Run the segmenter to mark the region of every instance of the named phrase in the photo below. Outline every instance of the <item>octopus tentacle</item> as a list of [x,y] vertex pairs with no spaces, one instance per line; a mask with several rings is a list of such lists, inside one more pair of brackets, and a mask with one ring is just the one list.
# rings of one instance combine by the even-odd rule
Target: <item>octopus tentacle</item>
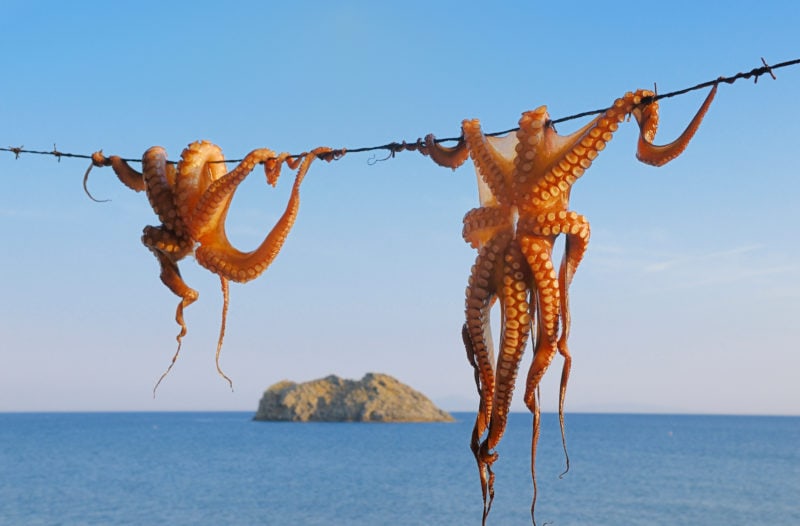
[[[175,258],[170,254],[154,247],[148,246],[158,260],[161,268],[161,272],[160,276],[161,280],[173,293],[181,298],[176,309],[175,320],[180,327],[179,333],[176,337],[177,343],[177,348],[168,367],[156,383],[153,390],[154,397],[157,389],[161,382],[171,370],[177,359],[181,349],[183,337],[187,334],[187,328],[184,318],[184,309],[197,300],[199,296],[196,290],[192,289],[183,281]],[[146,227],[145,232],[145,237],[153,236],[153,231],[158,230],[154,227]]]
[[[272,262],[282,247],[299,210],[300,186],[312,162],[318,155],[331,151],[331,148],[317,148],[305,156],[298,170],[286,209],[281,217],[259,246],[251,252],[242,252],[232,246],[225,235],[224,222],[227,212],[227,204],[219,211],[213,207],[219,203],[218,199],[229,201],[239,183],[252,169],[254,163],[250,156],[235,170],[215,182],[198,204],[198,214],[202,214],[212,228],[195,237],[200,245],[196,251],[196,260],[203,266],[216,274],[237,282],[246,282],[259,276]],[[214,197],[215,191],[219,191],[219,197]]]
[[220,357],[225,333],[229,303],[229,280],[224,277],[220,276],[221,288],[223,295],[223,303],[220,328],[215,358],[215,363],[218,374],[224,378],[228,383],[232,391],[233,389],[233,385],[232,381],[222,370],[220,366]]
[[520,247],[532,274],[537,296],[536,312],[541,333],[526,382],[527,388],[525,396],[526,405],[530,405],[533,391],[537,386],[557,351],[557,338],[560,309],[560,295],[558,279],[552,263],[551,255],[553,242],[550,238],[531,236],[522,234],[520,238]]
[[585,217],[573,211],[562,210],[557,213],[551,212],[534,217],[526,217],[521,219],[518,226],[518,231],[540,236],[550,236],[565,233],[565,249],[557,280],[560,298],[560,315],[562,322],[561,334],[557,344],[558,351],[564,359],[562,370],[559,394],[559,417],[562,439],[562,444],[565,454],[568,472],[569,466],[569,457],[567,452],[564,428],[564,402],[572,361],[567,344],[571,322],[569,307],[569,295],[568,291],[575,272],[583,257],[588,246],[590,231],[589,224]]
[[481,248],[473,266],[466,293],[465,307],[466,321],[463,327],[463,335],[469,363],[473,366],[476,384],[479,394],[479,407],[471,437],[470,448],[476,461],[478,469],[484,508],[483,516],[484,520],[488,515],[494,495],[493,488],[494,476],[491,470],[491,462],[486,461],[485,455],[481,454],[481,442],[491,419],[495,386],[493,346],[490,322],[490,311],[502,282],[503,256],[512,238],[512,233],[510,229],[500,233],[491,239]]
[[528,338],[530,327],[530,306],[528,300],[528,293],[530,277],[524,256],[517,244],[512,242],[504,254],[502,287],[498,293],[501,302],[502,316],[501,350],[497,358],[495,392],[488,435],[482,446],[483,453],[487,456],[491,455],[490,451],[494,449],[504,433],[519,364]]
[[467,324],[465,322],[462,327],[462,339],[466,350],[468,361],[473,368],[474,379],[479,396],[479,406],[470,440],[470,448],[477,463],[484,507],[484,521],[488,515],[487,502],[490,509],[493,493],[490,497],[490,479],[491,471],[482,460],[479,453],[480,449],[481,438],[488,426],[487,401],[481,379],[481,369],[476,359],[475,350]]
[[[464,120],[462,124],[462,132],[475,166],[480,177],[490,189],[493,198],[503,205],[510,206],[510,180],[514,167],[514,152],[509,150],[508,146],[517,147],[516,136],[500,139],[487,137],[483,134],[479,120]],[[500,149],[494,145],[507,147],[504,149]],[[486,205],[481,197],[482,205]]]
[[510,207],[504,206],[491,206],[475,208],[467,212],[463,220],[463,225],[462,235],[465,241],[469,243],[472,248],[478,249],[501,231],[508,228],[513,217],[513,213]]
[[168,165],[166,152],[163,147],[156,146],[148,149],[144,154],[142,159],[144,180],[146,193],[151,206],[165,227],[169,230],[180,236],[185,233],[185,225],[178,213],[173,191],[174,179],[174,168]]
[[163,227],[146,226],[143,231],[141,241],[157,258],[161,266],[161,280],[174,294],[185,299],[189,297],[194,297],[186,306],[197,298],[197,293],[187,286],[183,281],[178,270],[177,262],[192,251],[192,243],[190,239],[178,236]]
[[175,204],[181,216],[191,231],[195,230],[195,214],[198,203],[211,184],[218,179],[225,175],[226,171],[222,150],[217,146],[207,141],[198,141],[189,145],[183,150],[178,167],[178,176],[175,186]]
[[527,377],[524,402],[533,415],[533,432],[531,444],[531,476],[533,481],[534,491],[531,513],[533,514],[537,492],[535,469],[535,459],[540,427],[539,406],[537,398],[540,381],[553,359],[557,351],[557,336],[560,305],[560,294],[558,280],[551,261],[552,238],[522,235],[520,239],[521,249],[530,268],[536,290],[536,314],[538,318],[539,331],[537,343]]
[[[656,166],[662,166],[680,155],[686,148],[699,127],[715,96],[717,89],[716,83],[707,96],[700,108],[684,131],[676,140],[669,144],[660,146],[653,144],[658,123],[658,102],[653,102],[642,107],[636,107],[631,111],[640,127],[640,135],[637,148],[637,158],[644,163]],[[648,96],[654,96],[652,92],[640,90]]]
[[572,232],[565,237],[565,250],[559,272],[559,280],[561,300],[561,312],[562,326],[561,335],[558,342],[558,350],[564,359],[560,381],[558,410],[562,444],[566,462],[565,471],[561,474],[562,478],[570,469],[569,455],[567,451],[564,418],[564,408],[567,386],[571,368],[572,358],[567,345],[571,324],[571,317],[569,305],[569,287],[575,272],[587,249],[590,230],[588,222],[583,216],[579,216],[582,221],[572,226]]
[[519,121],[519,128],[516,134],[518,141],[516,148],[516,155],[514,159],[514,176],[512,182],[512,190],[515,196],[521,196],[522,201],[530,201],[529,188],[536,183],[542,169],[541,164],[548,161],[539,153],[549,118],[546,107],[542,106],[534,110],[523,113]]
[[[530,401],[527,405],[532,415],[532,428],[531,451],[530,468],[533,490],[530,510],[532,525],[536,526],[535,515],[535,508],[538,495],[538,487],[536,477],[536,449],[540,435],[541,424],[541,420],[539,396],[539,389],[538,386],[532,391],[532,395]],[[528,392],[525,397],[528,398]]]
[[[567,136],[558,135],[552,125],[545,126],[543,142],[548,154],[545,162],[549,163],[543,175],[524,197],[520,203],[522,209],[535,213],[552,203],[561,203],[565,209],[572,185],[584,174],[598,154],[613,137],[619,124],[638,102],[634,102],[634,95],[629,93],[622,98],[617,99],[613,106],[579,130]],[[640,97],[636,100],[641,101]]]
[[471,448],[476,458],[480,440],[480,436],[484,433],[487,423],[485,408],[486,403],[481,377],[481,368],[476,359],[475,346],[470,334],[466,321],[462,326],[462,339],[469,363],[473,368],[474,380],[479,397],[479,408],[473,430]]
[[[100,167],[111,166],[118,179],[127,187],[137,192],[145,191],[145,185],[142,173],[135,170],[124,160],[120,157],[115,155],[109,157],[105,157],[101,150],[92,154],[92,166]],[[88,170],[86,175],[88,176]]]
[[493,403],[492,398],[495,387],[493,347],[491,339],[490,318],[490,310],[502,281],[503,256],[512,238],[511,232],[507,231],[489,241],[480,251],[473,266],[466,293],[465,307],[466,325],[472,347],[469,351],[473,354],[480,378],[482,401],[483,399],[487,422],[492,411]]
[[459,141],[457,145],[453,147],[446,147],[436,142],[434,134],[428,134],[425,138],[425,147],[419,150],[425,155],[430,156],[432,160],[441,166],[450,168],[454,170],[463,164],[469,156],[469,151],[464,141]]
[[502,286],[498,292],[501,302],[503,324],[501,339],[501,351],[497,357],[496,374],[493,394],[484,395],[487,405],[491,400],[490,415],[488,425],[488,434],[481,444],[476,459],[480,470],[484,507],[483,520],[485,524],[494,496],[494,474],[491,467],[498,457],[494,450],[505,431],[517,371],[527,340],[530,327],[529,305],[527,298],[527,284],[529,277],[523,256],[515,243],[510,243],[504,252],[502,270]]
[[[231,201],[238,186],[252,171],[256,165],[273,158],[275,154],[272,150],[264,148],[251,151],[234,169],[211,183],[196,202],[192,215],[192,220],[189,226],[192,238],[199,242],[224,234],[224,223]],[[205,165],[214,158],[210,158],[204,161]]]

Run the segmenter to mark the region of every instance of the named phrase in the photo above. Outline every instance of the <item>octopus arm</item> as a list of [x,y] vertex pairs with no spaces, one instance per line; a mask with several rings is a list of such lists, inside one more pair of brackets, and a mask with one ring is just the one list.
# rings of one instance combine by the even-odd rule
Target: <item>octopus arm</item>
[[[488,408],[487,404],[491,399],[491,391],[487,398],[481,377],[481,368],[476,357],[475,344],[472,340],[467,322],[462,327],[462,339],[466,350],[468,361],[473,367],[475,383],[479,394],[479,406],[470,440],[470,448],[477,463],[479,474],[484,505],[484,518],[487,514],[493,496],[489,496],[490,484],[490,468],[482,459],[480,453],[480,447],[483,435],[488,427],[489,423]],[[487,342],[491,347],[491,342]]]
[[490,311],[502,284],[502,257],[512,236],[509,230],[492,239],[480,250],[472,269],[466,293],[465,308],[466,322],[465,326],[470,339],[470,346],[467,350],[469,361],[474,364],[478,377],[482,404],[485,409],[487,420],[492,408],[492,397],[495,387],[493,346],[490,323]]
[[512,223],[513,215],[510,207],[498,206],[483,206],[468,211],[463,220],[462,238],[470,244],[472,248],[479,249],[500,232],[507,229]]
[[175,186],[175,200],[179,213],[187,225],[193,225],[195,211],[202,196],[211,185],[226,174],[226,168],[221,148],[214,144],[207,141],[198,141],[191,144],[182,152],[180,161],[178,165],[178,176]]
[[[101,151],[96,151],[92,156],[92,166],[102,167],[105,166],[111,166],[115,174],[122,183],[127,187],[137,192],[145,191],[145,186],[143,174],[134,169],[124,160],[120,157],[115,155],[106,158]],[[87,170],[86,178],[89,172]]]
[[532,408],[535,390],[553,359],[557,351],[557,341],[561,298],[559,289],[558,278],[552,264],[551,254],[554,236],[522,235],[520,239],[521,249],[529,266],[536,292],[536,304],[532,311],[536,312],[539,331],[538,340],[526,382],[525,404]]
[[517,143],[517,137],[512,135],[502,138],[496,138],[486,137],[482,131],[479,120],[475,119],[462,121],[462,132],[479,177],[485,182],[491,192],[491,196],[480,195],[482,205],[486,206],[491,199],[495,199],[502,205],[510,206],[510,178],[514,169],[515,147]]
[[[227,206],[219,210],[203,210],[203,206],[211,206],[216,200],[212,197],[206,203],[206,198],[214,188],[210,189],[198,206],[202,208],[197,213],[214,220],[209,222],[213,228],[203,232],[195,239],[200,245],[196,250],[196,260],[203,266],[215,274],[237,282],[247,282],[259,276],[273,261],[281,249],[294,223],[299,209],[301,184],[312,162],[317,156],[329,152],[329,148],[318,148],[305,156],[298,170],[285,211],[257,249],[249,252],[243,252],[232,246],[225,234],[225,219],[227,212]],[[217,181],[215,185],[220,184],[223,198],[228,204],[237,186],[246,175],[228,180],[232,173]],[[252,164],[246,164],[248,174],[252,169]]]
[[[564,136],[558,135],[552,125],[546,125],[538,156],[532,159],[533,173],[543,173],[527,199],[523,200],[520,207],[534,213],[538,207],[554,198],[560,198],[566,207],[572,185],[581,177],[612,138],[620,123],[630,114],[634,115],[641,129],[637,157],[648,164],[661,165],[676,157],[683,151],[697,129],[713,97],[712,93],[682,136],[667,146],[654,146],[652,142],[658,123],[658,106],[656,102],[645,103],[647,98],[654,96],[653,92],[646,90],[638,90],[617,99],[609,109],[572,134]],[[528,128],[536,123],[537,119],[531,119]],[[522,120],[520,133],[526,128]]]
[[146,194],[153,210],[167,229],[178,235],[183,235],[185,231],[184,223],[178,213],[173,192],[174,171],[167,163],[167,154],[163,147],[156,146],[148,149],[144,154],[142,160]]
[[[613,128],[609,130],[605,129],[593,133],[593,138],[600,136],[603,131],[616,131],[616,124],[622,117],[614,119],[615,124],[602,120],[608,117],[608,112],[595,118],[579,129],[567,135],[559,135],[551,122],[545,106],[525,113],[520,120],[519,139],[523,148],[518,159],[521,168],[526,161],[532,163],[531,170],[535,173],[543,173],[555,163],[566,158],[567,154],[576,154],[573,150],[577,147],[592,149],[596,152],[604,148],[604,143],[595,148],[595,141],[580,144],[597,127]],[[583,153],[579,148],[578,152]]]
[[699,127],[715,96],[717,89],[715,84],[698,111],[682,134],[674,141],[665,145],[657,145],[653,144],[658,123],[658,103],[654,102],[641,108],[636,108],[632,112],[640,128],[640,133],[637,150],[637,158],[644,163],[656,166],[662,166],[679,156],[686,148]]
[[534,159],[534,170],[541,170],[544,175],[539,181],[533,196],[533,203],[546,202],[552,197],[561,195],[564,203],[568,201],[569,191],[576,180],[580,178],[611,139],[633,104],[632,100],[626,99],[633,94],[627,94],[625,98],[617,99],[613,106],[578,130],[566,136],[559,135],[551,124],[545,126],[541,149],[541,158]]
[[[184,309],[198,299],[197,291],[188,286],[182,278],[175,257],[167,252],[160,250],[154,245],[148,245],[144,242],[158,259],[161,270],[160,276],[161,280],[173,293],[181,298],[176,309],[175,320],[180,327],[180,331],[176,338],[178,345],[169,365],[156,383],[153,389],[154,396],[161,382],[169,373],[176,362],[181,350],[182,340],[188,331],[184,318]],[[153,226],[145,230],[145,236],[151,239],[156,236],[156,230]]]
[[459,167],[465,162],[469,155],[469,151],[463,139],[455,147],[446,147],[436,142],[434,134],[428,134],[425,138],[425,147],[419,150],[420,152],[431,157],[432,160],[441,166],[450,168],[454,170]]
[[[265,148],[255,150],[247,154],[243,160],[232,171],[213,181],[197,200],[191,215],[192,219],[189,225],[190,233],[193,239],[201,243],[208,242],[219,236],[224,236],[224,224],[230,204],[239,185],[252,171],[257,164],[266,162],[274,157],[274,151]],[[203,163],[203,167],[215,158],[210,156]]]
[[504,255],[502,285],[498,295],[501,307],[501,336],[500,351],[497,358],[495,388],[491,419],[487,438],[482,446],[482,453],[487,456],[487,461],[493,456],[491,452],[496,446],[504,434],[513,391],[519,366],[530,331],[530,308],[528,296],[530,277],[524,257],[517,243],[510,243]]

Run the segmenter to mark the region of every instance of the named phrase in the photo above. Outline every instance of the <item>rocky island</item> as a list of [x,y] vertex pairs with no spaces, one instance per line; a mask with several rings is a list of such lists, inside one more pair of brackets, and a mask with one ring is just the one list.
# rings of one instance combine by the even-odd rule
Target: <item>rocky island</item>
[[450,414],[438,408],[424,395],[388,375],[368,372],[360,381],[343,379],[335,375],[303,383],[297,383],[287,380],[276,383],[265,391],[260,401],[254,420],[264,421],[325,422],[450,422],[454,420]]

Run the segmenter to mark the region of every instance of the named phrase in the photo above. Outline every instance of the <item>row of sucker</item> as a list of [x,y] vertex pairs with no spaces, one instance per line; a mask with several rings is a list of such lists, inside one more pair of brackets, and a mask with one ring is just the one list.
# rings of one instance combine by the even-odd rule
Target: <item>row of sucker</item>
[[526,383],[527,389],[525,396],[525,402],[530,408],[531,398],[531,393],[538,385],[547,368],[550,364],[557,350],[557,338],[560,309],[560,296],[558,280],[551,258],[552,246],[552,241],[546,238],[522,234],[518,237],[521,250],[529,266],[536,292],[536,304],[534,309],[540,329],[540,335]]
[[513,161],[505,159],[487,140],[483,133],[478,119],[464,120],[462,124],[462,133],[475,166],[482,179],[487,185],[494,196],[501,205],[511,206],[510,191],[508,179],[513,169]]
[[487,332],[490,327],[490,308],[501,286],[502,278],[503,257],[512,238],[512,232],[508,230],[492,238],[480,251],[472,268],[466,292],[465,306],[466,326],[472,345],[472,352],[479,371],[481,383],[481,397],[486,401],[485,410],[487,419],[492,410],[492,398],[495,387],[493,353]]
[[[199,245],[195,254],[198,263],[214,273],[237,282],[246,282],[256,278],[267,269],[281,249],[293,225],[299,209],[300,195],[300,186],[312,162],[317,156],[332,151],[328,148],[317,148],[305,156],[298,170],[285,211],[259,246],[251,252],[242,252],[233,247],[224,235],[224,222],[227,207],[217,220],[217,228],[213,235],[205,235],[197,238]],[[226,176],[213,184],[209,191],[213,191],[218,183],[229,189]],[[244,166],[251,171],[252,167],[249,162]],[[232,195],[235,186],[230,189]],[[199,205],[204,203],[202,199]]]
[[[672,142],[661,146],[653,144],[658,124],[658,106],[656,102],[651,102],[647,104],[641,104],[634,107],[631,112],[635,118],[640,128],[640,133],[637,148],[637,160],[655,166],[662,166],[679,156],[686,148],[698,129],[714,98],[717,90],[716,83],[709,93],[698,111],[678,138]],[[654,93],[644,90],[640,90],[636,92],[641,98],[651,97]]]
[[[491,399],[491,392],[488,397],[484,391],[481,379],[481,369],[476,359],[474,347],[466,321],[462,327],[462,337],[468,360],[473,369],[474,380],[479,397],[479,406],[470,440],[470,448],[477,463],[484,508],[484,522],[490,508],[493,497],[493,491],[489,491],[493,481],[490,467],[483,462],[479,454],[482,437],[488,426],[487,404]],[[488,348],[491,349],[491,337],[487,341]]]
[[512,217],[512,212],[509,206],[495,206],[493,207],[480,207],[472,209],[465,214],[463,222],[462,238],[473,247],[477,249],[484,245],[487,241],[496,235],[499,230],[506,228],[513,224]]
[[560,234],[571,235],[576,235],[588,242],[589,232],[589,224],[585,217],[575,211],[561,210],[544,213],[533,216],[527,215],[520,217],[517,226],[517,231],[522,235],[526,234],[530,235],[546,237],[556,236]]
[[502,286],[498,293],[502,308],[502,330],[500,348],[497,358],[495,392],[488,435],[482,446],[482,453],[487,459],[494,456],[493,450],[504,434],[518,369],[530,331],[530,306],[528,302],[528,292],[530,288],[530,275],[528,267],[518,244],[512,242],[504,255]]
[[173,186],[175,175],[173,166],[167,164],[167,155],[163,147],[150,147],[144,154],[142,159],[145,188],[148,199],[153,210],[166,229],[181,237],[186,235],[186,229],[183,221],[178,212],[174,196]]
[[558,320],[561,306],[560,289],[558,279],[552,263],[552,239],[543,237],[521,235],[520,240],[521,248],[532,273],[536,291],[536,308],[532,310],[536,312],[539,330],[533,358],[526,380],[526,390],[524,396],[525,404],[533,415],[533,430],[531,442],[531,476],[533,484],[533,494],[531,508],[531,518],[535,525],[534,513],[537,491],[535,468],[536,451],[540,425],[538,395],[539,384],[557,351]]
[[204,237],[213,238],[224,232],[224,223],[228,210],[229,205],[239,184],[251,173],[255,166],[275,157],[274,151],[265,148],[252,151],[230,172],[212,182],[202,194],[196,203],[192,222],[190,226],[193,239],[200,243],[204,243]]
[[[537,210],[556,200],[563,202],[567,202],[571,187],[584,173],[590,166],[600,151],[604,149],[607,142],[611,140],[620,123],[624,120],[626,112],[618,108],[623,99],[617,99],[614,106],[594,121],[595,125],[585,132],[575,137],[575,142],[570,149],[555,162],[545,173],[543,177],[532,191],[530,199],[530,210]],[[523,203],[523,208],[528,203]]]
[[189,227],[193,237],[195,236],[196,227],[195,214],[198,202],[212,183],[227,173],[221,148],[214,144],[207,141],[197,141],[187,146],[183,151],[177,168],[178,174],[175,186],[175,200],[179,213]]
[[514,159],[514,177],[512,183],[513,196],[522,196],[523,200],[528,199],[527,191],[531,186],[536,184],[540,173],[538,165],[542,162],[541,155],[539,154],[546,124],[548,117],[546,108],[543,106],[532,111],[525,112],[520,119],[517,134],[518,142],[515,148],[517,154]]

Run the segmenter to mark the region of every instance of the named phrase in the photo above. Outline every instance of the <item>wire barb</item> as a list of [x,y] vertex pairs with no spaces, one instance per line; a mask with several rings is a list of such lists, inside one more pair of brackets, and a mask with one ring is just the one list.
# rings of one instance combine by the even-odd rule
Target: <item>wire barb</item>
[[56,157],[58,162],[60,163],[61,159],[61,158],[64,154],[63,153],[58,151],[55,142],[53,145],[53,150],[49,153],[52,155]]
[[[731,85],[738,80],[752,78],[756,84],[759,77],[769,73],[773,80],[778,80],[773,70],[800,64],[800,58],[771,65],[761,56],[762,66],[726,77],[722,76],[714,80],[707,81],[694,86],[659,95],[656,89],[655,95],[642,101],[646,103],[651,103],[663,99],[682,95],[694,91],[714,86],[723,82]],[[387,156],[381,159],[376,159],[374,155],[366,162],[370,165],[393,158],[398,153],[404,151],[425,151],[426,145],[424,140],[418,139],[410,144],[405,141],[389,143],[377,146],[335,149],[321,157],[326,161],[337,160],[347,153],[361,153],[382,150],[388,151]],[[60,161],[62,157],[92,159],[91,155],[66,153],[58,151],[54,143],[53,151],[26,150],[22,147],[0,147],[0,151],[12,152],[17,160],[22,153],[54,156]],[[552,125],[567,121],[600,114],[608,110],[608,107],[595,110],[587,111],[552,120]],[[518,131],[518,127],[507,130],[485,134],[489,136],[499,136]],[[435,143],[462,141],[462,137],[451,137],[447,138],[435,139]],[[141,159],[122,158],[123,161],[141,163]],[[303,158],[307,154],[303,153],[288,156],[295,159]],[[244,159],[230,159],[222,162],[240,163]],[[176,164],[176,161],[166,161],[171,164]]]
[[7,150],[8,151],[12,152],[15,156],[15,160],[19,159],[20,153],[21,153],[25,150],[23,150],[24,146],[14,147],[9,146]]
[[[761,60],[766,70],[772,78],[773,80],[777,80],[777,78],[773,71],[771,66],[769,66],[765,59],[761,56]],[[753,83],[757,83],[758,77],[756,76]]]

